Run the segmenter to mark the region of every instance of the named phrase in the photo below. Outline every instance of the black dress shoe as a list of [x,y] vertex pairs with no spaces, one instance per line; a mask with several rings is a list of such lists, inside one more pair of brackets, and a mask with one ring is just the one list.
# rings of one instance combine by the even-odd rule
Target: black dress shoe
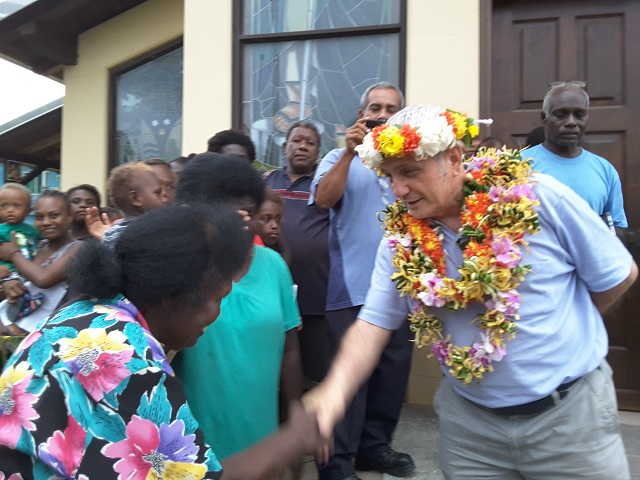
[[407,477],[412,475],[415,470],[415,464],[410,455],[390,449],[375,457],[369,458],[362,456],[356,457],[355,466],[356,470],[361,471],[376,471],[398,477]]

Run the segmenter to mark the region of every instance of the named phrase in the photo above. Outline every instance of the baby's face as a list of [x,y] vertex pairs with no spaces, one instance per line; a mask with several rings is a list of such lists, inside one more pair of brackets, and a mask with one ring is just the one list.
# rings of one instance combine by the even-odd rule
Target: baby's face
[[143,172],[138,176],[135,188],[138,194],[138,198],[143,212],[167,205],[168,199],[160,181],[153,171]]
[[19,224],[23,222],[30,210],[30,197],[27,201],[26,195],[24,192],[14,189],[5,189],[0,191],[0,216],[7,224]]

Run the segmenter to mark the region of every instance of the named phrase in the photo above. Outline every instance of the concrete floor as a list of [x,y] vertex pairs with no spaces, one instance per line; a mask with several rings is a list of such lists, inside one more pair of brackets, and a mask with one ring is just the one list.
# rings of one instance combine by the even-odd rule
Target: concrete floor
[[[430,407],[406,404],[403,409],[402,415],[396,433],[393,444],[394,449],[411,454],[416,464],[417,469],[413,479],[418,480],[444,480],[436,462],[437,426],[435,415]],[[620,412],[620,423],[633,480],[640,480],[640,412]],[[303,480],[317,480],[317,473],[313,461],[309,460],[305,465]],[[362,480],[390,480],[396,477],[368,472],[358,473]],[[415,445],[421,445],[420,450],[416,450]]]

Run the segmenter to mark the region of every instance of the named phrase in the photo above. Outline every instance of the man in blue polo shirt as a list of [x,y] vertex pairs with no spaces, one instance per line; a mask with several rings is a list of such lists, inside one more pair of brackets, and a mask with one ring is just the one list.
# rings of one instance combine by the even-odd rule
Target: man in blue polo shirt
[[[310,203],[330,210],[330,270],[326,312],[330,338],[329,347],[333,357],[346,330],[353,324],[365,299],[370,283],[377,246],[383,233],[378,214],[395,199],[388,183],[363,165],[355,150],[370,130],[366,125],[367,120],[385,121],[403,107],[404,99],[399,89],[388,82],[382,82],[371,86],[363,93],[356,123],[346,131],[346,148],[330,151],[320,163],[313,182]],[[367,383],[353,400],[344,418],[334,432],[334,455],[327,465],[319,467],[319,480],[357,480],[355,469],[363,471],[374,470],[402,477],[411,475],[416,467],[410,455],[392,450],[389,445],[398,420],[407,385],[413,348],[408,328],[394,333],[383,354],[383,358]]]
[[298,332],[305,385],[309,387],[321,381],[325,377],[327,363],[325,306],[329,268],[328,241],[329,211],[313,205],[308,205],[312,180],[316,170],[320,144],[320,137],[314,123],[308,122],[294,122],[288,130],[284,147],[284,153],[288,163],[283,168],[266,172],[264,176],[265,184],[281,195],[285,204],[282,226],[283,237],[291,253],[290,269],[294,282],[298,287],[297,299],[302,319],[302,329]]
[[545,136],[544,142],[526,150],[523,155],[534,159],[534,168],[543,173],[549,174],[571,188],[583,198],[599,216],[610,213],[614,226],[624,228],[628,227],[623,205],[623,198],[619,174],[609,161],[580,147],[579,143],[585,134],[588,118],[589,97],[581,82],[562,82],[551,87],[544,99],[541,113]]
[[523,162],[491,153],[464,162],[462,140],[471,121],[464,115],[432,105],[408,107],[390,118],[385,131],[366,136],[360,154],[367,165],[389,178],[399,202],[391,208],[385,238],[380,242],[369,292],[357,320],[347,332],[325,381],[303,399],[308,409],[316,410],[322,434],[329,435],[333,425],[344,415],[345,406],[376,365],[394,329],[407,329],[407,313],[422,334],[419,341],[429,346],[440,362],[444,377],[433,402],[439,421],[438,459],[445,478],[458,480],[497,479],[554,479],[565,478],[630,480],[629,468],[620,433],[612,372],[606,361],[608,340],[602,316],[628,289],[638,277],[638,267],[622,243],[575,192],[547,174],[532,174]]

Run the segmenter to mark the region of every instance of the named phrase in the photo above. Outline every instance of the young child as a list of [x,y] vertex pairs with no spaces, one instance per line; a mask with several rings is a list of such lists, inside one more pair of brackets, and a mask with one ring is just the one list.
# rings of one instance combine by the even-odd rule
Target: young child
[[[39,236],[36,228],[24,222],[31,209],[31,191],[23,185],[16,183],[7,183],[0,187],[0,215],[6,223],[0,224],[0,242],[12,242],[11,233],[15,234],[15,253],[20,252],[25,259],[32,260],[36,255]],[[42,295],[32,295],[28,291],[23,297],[23,301],[18,303],[17,314],[21,317],[38,308],[42,303]],[[4,281],[16,279],[21,279],[20,275],[12,261],[13,255],[5,261],[0,260],[0,264],[9,268],[9,275],[1,279]]]
[[[33,331],[38,323],[55,310],[67,293],[66,268],[82,242],[75,242],[70,229],[73,218],[69,201],[66,193],[55,190],[43,190],[34,205],[35,225],[43,239],[34,258],[29,260],[21,254],[16,244],[11,241],[0,245],[0,256],[5,259],[9,254],[22,278],[23,287],[27,289],[26,300],[29,296],[39,299],[39,303],[35,309],[32,300],[23,302],[23,307],[0,309],[0,319],[11,334],[22,334]],[[8,303],[13,302],[7,291]],[[14,319],[11,314],[17,314]]]
[[[0,187],[0,215],[5,223],[0,224],[0,242],[7,242],[11,241],[11,232],[15,232],[15,239],[20,251],[25,258],[29,260],[33,259],[37,252],[37,245],[39,238],[38,232],[36,228],[24,222],[25,219],[31,210],[31,193],[29,189],[23,185],[16,183],[6,183]],[[0,265],[4,265],[8,267],[12,273],[16,272],[15,266],[9,261],[0,261]]]
[[256,218],[256,232],[260,237],[265,246],[271,248],[281,254],[287,264],[290,262],[290,253],[282,237],[281,230],[281,225],[284,212],[284,202],[281,196],[270,188],[266,188],[265,200],[262,204]]
[[112,170],[108,179],[108,195],[109,203],[121,211],[124,216],[123,220],[114,224],[110,221],[108,215],[100,213],[97,208],[93,208],[88,211],[86,220],[88,229],[91,234],[106,244],[111,245],[131,221],[146,211],[167,205],[168,199],[159,179],[150,166],[140,162],[133,162],[116,167]]

